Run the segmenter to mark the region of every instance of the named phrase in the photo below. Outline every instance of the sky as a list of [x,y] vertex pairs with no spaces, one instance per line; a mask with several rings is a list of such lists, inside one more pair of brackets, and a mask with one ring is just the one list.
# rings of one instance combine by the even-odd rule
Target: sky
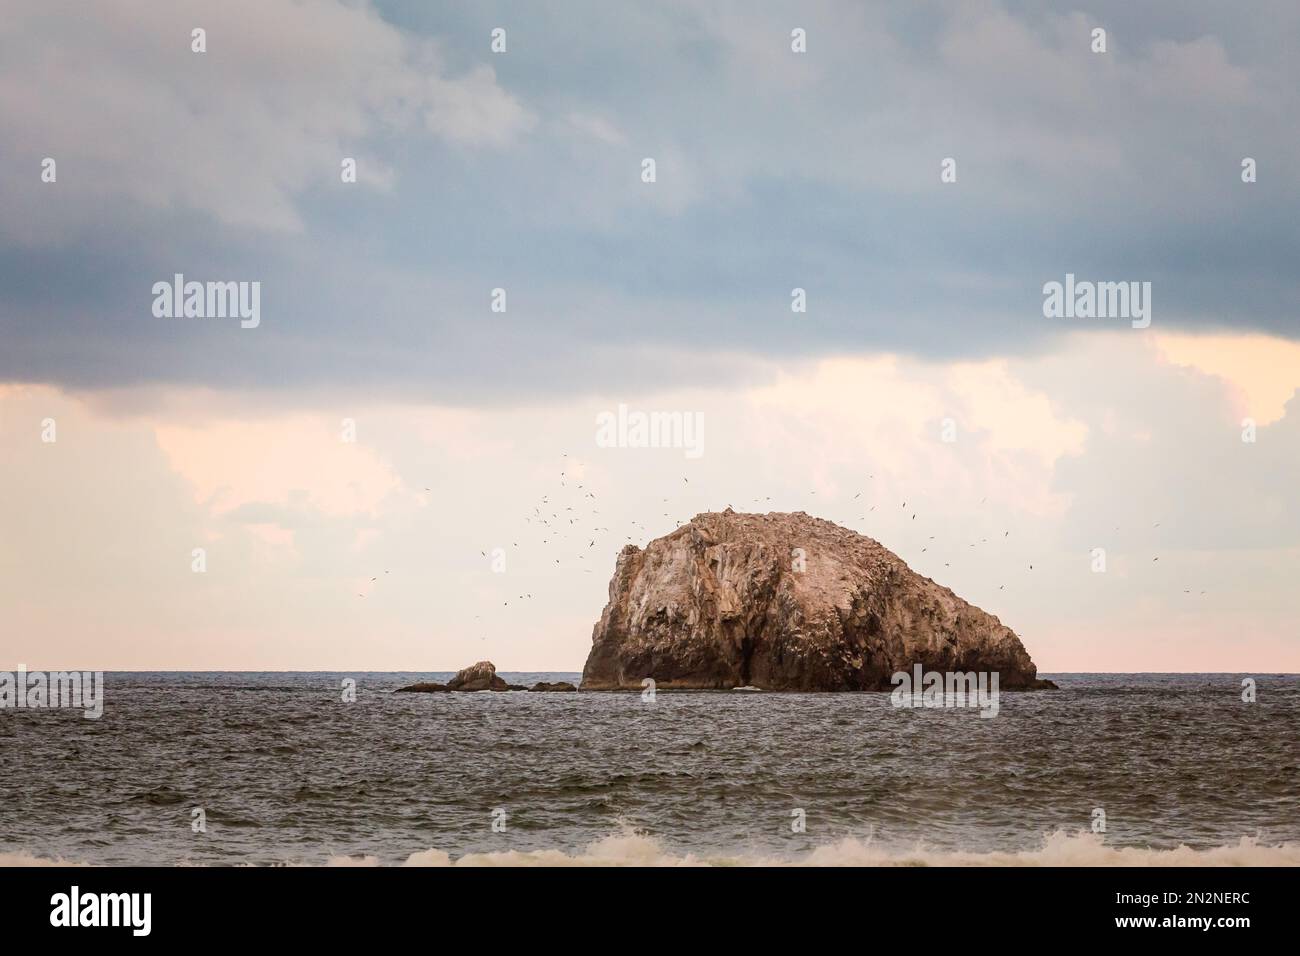
[[[620,547],[660,537],[703,510],[807,511],[867,534],[1017,631],[1041,671],[1300,671],[1300,406],[1299,71],[1300,9],[1294,3],[944,3],[464,3],[255,0],[94,5],[16,0],[0,21],[0,661],[45,669],[452,670],[488,658],[504,671],[581,670]],[[1045,283],[1078,281],[1149,283],[1150,322],[1044,314]],[[259,283],[259,319],[157,315],[154,285],[185,280]],[[693,447],[608,447],[597,423],[621,409],[700,423]]]

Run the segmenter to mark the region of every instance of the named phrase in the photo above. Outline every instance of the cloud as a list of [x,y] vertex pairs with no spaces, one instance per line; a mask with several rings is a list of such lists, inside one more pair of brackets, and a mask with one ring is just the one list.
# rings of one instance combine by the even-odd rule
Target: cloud
[[164,424],[154,428],[156,440],[171,469],[193,486],[195,498],[219,515],[244,506],[269,504],[290,505],[328,515],[374,514],[387,495],[400,491],[401,483],[388,466],[355,437],[366,424],[350,418],[328,423],[319,416],[278,416],[270,422],[226,421],[200,426]]
[[[536,121],[528,109],[498,86],[491,68],[483,66],[450,76],[435,44],[406,36],[362,5],[325,0],[232,0],[220,3],[153,3],[136,0],[105,6],[55,1],[16,5],[0,24],[0,48],[5,66],[0,78],[0,127],[12,150],[6,177],[0,180],[0,202],[7,210],[0,232],[9,243],[65,241],[127,201],[155,211],[176,210],[203,213],[226,225],[300,233],[304,225],[298,203],[304,190],[339,182],[342,158],[360,158],[359,185],[392,186],[394,170],[371,144],[379,136],[428,134],[465,147],[504,147]],[[58,184],[43,191],[31,189],[46,155],[58,163]],[[191,30],[206,30],[206,53],[191,51]]]
[[[1293,505],[1292,477],[1300,463],[1300,396],[1288,399],[1281,417],[1257,427],[1254,441],[1246,441],[1237,389],[1217,369],[1208,373],[1194,365],[1170,363],[1154,340],[1143,349],[1116,348],[1124,333],[1076,339],[1068,357],[1062,353],[1016,369],[1029,387],[1046,389],[1088,426],[1088,439],[1079,454],[1063,457],[1054,474],[1054,489],[1072,500],[1066,528],[1070,545],[1084,549],[1113,542],[1140,549],[1148,562],[1170,549],[1215,551],[1290,548],[1300,544],[1300,513]],[[1262,348],[1258,339],[1229,340],[1224,358]],[[1277,342],[1280,355],[1292,348],[1289,343]]]
[[[1289,118],[1300,105],[1294,57],[1300,17],[1283,3],[1244,19],[1197,1],[1159,10],[1106,3],[1068,16],[1011,3],[936,4],[916,12],[844,3],[631,7],[290,3],[105,8],[59,18],[60,6],[32,5],[0,27],[0,136],[10,161],[0,168],[0,202],[11,212],[0,227],[0,377],[87,389],[170,384],[273,391],[286,406],[308,391],[477,405],[579,396],[626,384],[656,390],[752,375],[774,358],[818,359],[867,351],[975,362],[1051,351],[1084,324],[1041,317],[1041,285],[1070,271],[1083,278],[1153,282],[1153,334],[1213,330],[1297,337],[1300,188],[1285,171],[1300,164]],[[218,323],[152,320],[147,289],[178,271],[199,278],[262,281],[263,327],[243,337]],[[39,182],[40,157],[59,152],[59,183]],[[358,186],[337,182],[343,155],[360,159]],[[189,52],[189,29],[203,20],[210,52]],[[490,53],[489,30],[505,23],[510,53]],[[792,316],[788,297],[795,286],[808,290],[809,313]],[[1109,29],[1109,53],[1090,52],[1093,23]],[[509,290],[509,313],[489,311],[491,289]],[[1259,182],[1240,182],[1242,157],[1259,160]],[[793,25],[808,30],[808,53],[790,52]],[[938,181],[942,158],[957,160],[957,183]],[[658,182],[640,182],[642,158],[657,159]]]
[[1253,418],[1258,425],[1271,425],[1283,417],[1286,405],[1300,387],[1300,344],[1264,335],[1237,336],[1222,333],[1201,335],[1168,333],[1156,336],[1156,348],[1172,364],[1190,367],[1223,380],[1232,388],[1234,395],[1233,411],[1238,415]]
[[565,118],[568,125],[579,134],[590,138],[609,146],[623,146],[627,144],[627,137],[614,123],[600,116],[586,114],[579,112],[572,112]]

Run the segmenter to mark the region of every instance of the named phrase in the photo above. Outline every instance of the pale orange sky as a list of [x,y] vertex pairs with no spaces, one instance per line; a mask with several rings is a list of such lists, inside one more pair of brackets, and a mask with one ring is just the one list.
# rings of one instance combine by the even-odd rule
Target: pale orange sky
[[[935,364],[885,355],[783,365],[755,384],[483,410],[392,404],[279,411],[269,400],[178,392],[151,408],[152,396],[73,395],[45,386],[0,386],[0,443],[8,463],[0,477],[0,627],[9,664],[51,669],[450,670],[487,657],[504,670],[580,670],[620,546],[663,534],[703,510],[804,510],[861,530],[1016,630],[1042,671],[1300,671],[1297,520],[1290,485],[1300,463],[1296,406],[1285,403],[1300,383],[1300,346],[1260,336],[1202,338],[1157,334],[1117,358],[1115,334],[1075,335],[1060,352],[1034,359]],[[642,409],[696,411],[704,415],[704,454],[691,460],[679,449],[598,448],[595,417],[620,401]],[[532,518],[544,495],[549,508],[578,522],[545,544]],[[1257,420],[1257,443],[1240,441],[1240,419]],[[1107,572],[1090,570],[1092,547],[1107,548]],[[57,442],[40,440],[46,418],[56,420]],[[194,548],[206,551],[206,572],[192,571]],[[956,442],[939,438],[946,417],[956,425]],[[346,418],[355,421],[356,442],[342,441]],[[495,547],[504,553],[504,574],[490,566]]]

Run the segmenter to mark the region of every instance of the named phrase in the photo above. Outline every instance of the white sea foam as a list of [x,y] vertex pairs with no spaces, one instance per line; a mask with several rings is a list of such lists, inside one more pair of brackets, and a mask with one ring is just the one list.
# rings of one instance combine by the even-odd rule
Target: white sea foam
[[72,861],[61,858],[47,858],[20,851],[14,852],[6,852],[0,851],[0,867],[41,867],[64,866],[86,866],[90,864]]
[[[468,854],[453,860],[446,851],[432,848],[410,854],[403,866],[605,867],[746,866],[856,866],[879,867],[902,866],[1135,866],[1146,867],[1215,866],[1300,866],[1300,845],[1293,843],[1272,845],[1244,836],[1237,843],[1201,850],[1181,846],[1171,849],[1119,848],[1106,845],[1101,836],[1089,832],[1069,833],[1059,830],[1045,837],[1040,848],[1023,851],[970,852],[932,849],[924,847],[892,848],[853,838],[845,838],[791,858],[759,854],[677,853],[668,850],[654,838],[631,831],[605,837],[574,853],[560,850],[506,851]],[[37,866],[70,865],[70,860],[41,858],[25,852],[0,852],[0,866]],[[381,865],[378,856],[331,856],[324,865],[362,867]]]
[[1200,851],[1183,846],[1168,850],[1108,847],[1100,836],[1086,831],[1075,834],[1058,831],[1046,837],[1039,849],[1015,852],[970,852],[930,849],[921,846],[905,849],[887,847],[849,837],[789,859],[752,853],[745,855],[671,853],[652,837],[636,834],[614,835],[595,842],[582,851],[572,854],[557,850],[513,851],[466,855],[453,862],[441,851],[429,850],[411,855],[404,865],[513,866],[1041,866],[1300,866],[1300,844],[1267,845],[1251,837],[1243,837],[1237,843]]

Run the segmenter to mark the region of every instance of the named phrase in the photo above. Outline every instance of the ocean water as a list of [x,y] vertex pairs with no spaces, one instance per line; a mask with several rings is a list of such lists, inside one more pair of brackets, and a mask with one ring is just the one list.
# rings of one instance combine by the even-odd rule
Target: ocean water
[[[974,709],[897,709],[888,694],[660,693],[649,703],[635,693],[392,694],[401,685],[451,674],[343,673],[109,673],[103,719],[86,720],[79,711],[0,710],[0,863],[179,864],[546,864],[839,863],[892,864],[1300,864],[1300,678],[1296,675],[1050,675],[1061,691],[1001,694],[999,715],[982,719]],[[579,679],[576,673],[502,673],[512,683]],[[1257,680],[1257,702],[1241,701],[1241,676]],[[357,680],[357,701],[343,702],[342,679]],[[1090,832],[1096,808],[1105,811],[1105,833]],[[206,832],[194,832],[195,809],[205,816]],[[797,809],[803,811],[805,832],[793,832]]]

